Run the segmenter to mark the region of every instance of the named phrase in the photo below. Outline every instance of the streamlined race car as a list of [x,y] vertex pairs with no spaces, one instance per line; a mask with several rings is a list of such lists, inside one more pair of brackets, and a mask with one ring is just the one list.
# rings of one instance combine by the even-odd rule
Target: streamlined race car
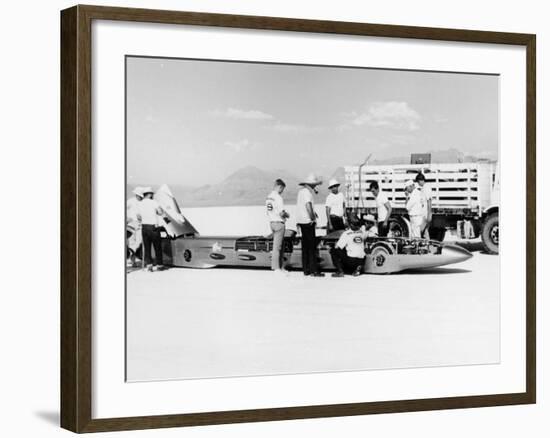
[[[167,264],[179,267],[202,268],[225,267],[256,268],[269,268],[271,264],[271,254],[273,239],[269,236],[223,237],[187,236],[174,239],[165,239],[163,247]],[[366,240],[364,273],[381,274],[393,273],[411,269],[424,269],[462,262],[472,257],[472,253],[461,247],[427,240],[390,237],[386,238],[372,237]],[[284,266],[290,270],[302,268],[301,245],[301,238],[291,231],[286,234],[284,241]],[[337,231],[318,238],[318,259],[321,270],[334,270],[330,254],[342,231]]]
[[[230,267],[245,268],[270,268],[273,240],[271,236],[246,236],[242,237],[222,236],[203,236],[186,220],[169,188],[164,184],[155,194],[155,198],[164,210],[164,226],[166,237],[163,238],[163,257],[165,265],[177,267],[198,268]],[[382,274],[393,273],[411,269],[424,269],[458,263],[471,258],[472,254],[462,247],[428,240],[397,237],[369,237],[365,244],[365,273]],[[284,254],[284,268],[302,270],[301,237],[297,236],[295,231],[286,230],[283,248]],[[318,259],[321,270],[334,270],[330,252],[336,243],[342,231],[336,231],[318,238]]]

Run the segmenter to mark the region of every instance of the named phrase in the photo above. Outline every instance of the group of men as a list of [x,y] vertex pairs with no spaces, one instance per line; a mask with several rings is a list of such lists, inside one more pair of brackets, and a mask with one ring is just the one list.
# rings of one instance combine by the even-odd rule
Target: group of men
[[[332,178],[328,185],[329,193],[326,199],[325,206],[327,221],[327,233],[343,230],[335,246],[330,253],[336,270],[335,277],[342,277],[345,270],[351,270],[354,275],[360,275],[365,256],[364,249],[365,238],[376,236],[385,237],[389,234],[389,223],[393,207],[377,181],[370,182],[369,189],[375,198],[377,218],[370,214],[363,216],[362,221],[354,215],[347,217],[344,195],[339,191],[340,183]],[[164,225],[163,218],[165,214],[158,202],[153,199],[154,193],[151,187],[136,187],[133,191],[134,197],[127,201],[127,228],[132,230],[133,243],[128,263],[134,265],[136,252],[142,247],[142,267],[150,272],[163,269],[161,234]],[[304,276],[323,277],[317,258],[317,248],[316,231],[318,216],[314,209],[314,198],[322,181],[312,173],[298,184],[303,187],[298,191],[296,209],[296,223],[302,238],[302,263]],[[411,226],[411,238],[429,238],[428,228],[431,222],[431,209],[432,194],[423,174],[418,172],[414,181],[410,180],[405,183],[406,204]],[[272,193],[267,196],[266,203],[267,214],[273,236],[272,269],[279,274],[283,272],[285,224],[290,215],[284,208],[283,193],[287,184],[281,179],[276,179]]]
[[[128,200],[126,206],[126,218],[127,228],[132,230],[130,233],[133,240],[133,244],[129,245],[132,250],[128,260],[128,265],[134,266],[136,254],[141,247],[142,251],[142,267],[148,271],[157,271],[163,269],[163,261],[161,239],[161,232],[163,225],[163,221],[164,211],[153,197],[155,193],[151,187],[136,187],[133,191],[134,197]],[[154,249],[154,259],[152,255],[152,249]]]
[[[343,194],[339,190],[340,184],[337,180],[331,179],[328,186],[329,192],[325,204],[327,220],[327,232],[344,230],[331,253],[332,259],[337,271],[333,276],[338,277],[344,276],[344,271],[351,267],[354,275],[361,275],[365,255],[364,250],[364,244],[367,237],[379,235],[373,215],[364,216],[364,226],[356,216],[346,220],[345,201]],[[305,276],[323,277],[317,258],[317,250],[316,229],[318,216],[314,209],[314,197],[318,192],[317,188],[322,182],[313,173],[298,184],[303,187],[298,191],[296,207],[296,223],[302,237],[301,244],[303,272]],[[288,212],[284,209],[282,194],[286,186],[283,180],[277,179],[274,184],[273,191],[267,196],[266,203],[267,214],[273,236],[272,263],[272,270],[278,273],[283,273],[283,246],[285,231],[285,223],[289,216]]]
[[[406,201],[405,205],[409,218],[411,228],[410,237],[415,238],[422,238],[429,239],[429,229],[432,219],[432,192],[430,187],[426,184],[426,180],[423,172],[418,172],[414,180],[408,180],[405,184],[405,193]],[[387,237],[389,230],[389,221],[392,211],[392,207],[387,197],[381,189],[377,181],[371,181],[369,188],[375,199],[378,219],[378,229],[380,237]]]
[[[391,204],[377,181],[370,182],[369,189],[375,198],[377,218],[370,214],[363,216],[363,221],[354,215],[347,218],[344,195],[339,191],[340,183],[332,178],[328,185],[329,192],[325,204],[327,223],[327,233],[344,229],[330,254],[336,270],[333,277],[344,277],[344,271],[351,271],[354,276],[361,275],[365,257],[365,240],[369,237],[387,237],[390,230]],[[302,237],[302,265],[304,276],[323,277],[317,258],[316,228],[318,216],[314,209],[314,197],[318,192],[317,188],[322,182],[313,173],[298,184],[302,186],[297,195],[296,212],[296,223]],[[431,221],[431,191],[422,173],[418,173],[414,181],[410,180],[405,184],[406,204],[411,226],[411,238],[429,238],[428,228]],[[272,193],[267,196],[266,203],[267,214],[273,236],[272,263],[272,270],[278,273],[283,273],[285,222],[290,216],[285,209],[282,194],[287,186],[282,179],[276,179]]]

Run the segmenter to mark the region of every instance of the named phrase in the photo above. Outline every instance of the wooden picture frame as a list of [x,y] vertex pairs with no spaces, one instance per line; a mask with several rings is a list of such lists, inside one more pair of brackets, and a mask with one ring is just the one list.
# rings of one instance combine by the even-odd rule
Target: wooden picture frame
[[[536,35],[525,34],[325,21],[282,18],[87,6],[76,6],[61,12],[61,427],[76,432],[91,432],[312,418],[523,404],[536,403],[536,201],[535,102],[536,80],[535,75]],[[92,158],[91,154],[92,110],[91,70],[92,66],[91,33],[93,20],[105,20],[304,32],[461,42],[472,42],[524,46],[526,50],[526,156],[527,163],[526,264],[526,392],[518,393],[308,406],[120,418],[92,419],[92,213]]]

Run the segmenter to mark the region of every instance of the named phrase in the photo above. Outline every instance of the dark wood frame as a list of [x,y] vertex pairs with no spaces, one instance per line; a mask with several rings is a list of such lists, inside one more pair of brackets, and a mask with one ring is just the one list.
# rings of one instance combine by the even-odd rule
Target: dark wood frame
[[[325,21],[282,18],[87,6],[78,6],[61,11],[61,285],[61,426],[75,432],[89,432],[280,420],[479,407],[536,403],[536,176],[535,123],[536,101],[536,79],[535,75],[536,35],[526,34]],[[92,419],[92,323],[91,294],[91,189],[92,167],[91,144],[91,22],[102,20],[113,20],[307,32],[518,45],[526,47],[527,58],[526,67],[527,80],[526,95],[527,110],[526,150],[527,154],[526,271],[526,392],[520,393],[310,406],[121,418]]]

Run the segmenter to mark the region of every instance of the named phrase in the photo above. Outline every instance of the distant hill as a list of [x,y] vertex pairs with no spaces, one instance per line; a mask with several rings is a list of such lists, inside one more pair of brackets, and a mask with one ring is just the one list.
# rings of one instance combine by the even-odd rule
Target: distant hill
[[182,190],[178,187],[173,188],[174,195],[179,199],[182,199],[185,206],[202,206],[247,205],[260,205],[265,202],[265,198],[272,188],[275,179],[280,178],[284,180],[287,185],[285,196],[286,199],[295,199],[298,188],[298,180],[292,175],[284,171],[266,171],[253,166],[247,166],[238,170],[223,180],[222,182],[193,189]]
[[[285,171],[266,171],[253,166],[245,166],[218,183],[194,187],[170,185],[173,194],[183,207],[231,206],[260,205],[264,203],[267,195],[272,189],[274,181],[278,178],[283,179],[287,186],[283,197],[288,202],[295,202],[297,193],[299,189],[298,180],[295,176]],[[127,196],[131,196],[132,187],[127,187]]]
[[[418,151],[432,154],[431,155],[431,163],[452,163],[471,162],[475,162],[479,160],[479,158],[471,155],[467,155],[456,149],[452,148],[452,149],[433,151]],[[385,159],[372,159],[369,164],[376,165],[408,164],[410,164],[410,155],[405,156],[393,157]]]

